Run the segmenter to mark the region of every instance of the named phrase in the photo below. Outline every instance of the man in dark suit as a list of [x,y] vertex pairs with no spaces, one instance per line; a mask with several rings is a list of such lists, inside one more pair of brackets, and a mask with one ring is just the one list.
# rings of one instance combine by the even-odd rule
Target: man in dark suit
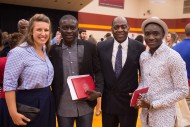
[[[92,124],[94,107],[96,104],[96,99],[101,96],[103,89],[103,76],[101,70],[99,61],[97,55],[96,49],[96,45],[83,40],[77,40],[78,32],[78,22],[76,18],[70,15],[65,15],[60,19],[59,23],[60,31],[62,35],[62,42],[58,45],[52,45],[50,53],[50,59],[54,67],[54,79],[52,85],[52,89],[55,97],[56,103],[56,110],[58,121],[59,127],[74,127],[74,122],[76,119],[76,127],[92,127]],[[87,92],[90,96],[84,100],[80,100],[76,101],[72,100],[67,81],[68,76],[79,75],[84,75],[87,74],[91,75],[95,79],[96,90],[87,90]]]
[[103,127],[118,127],[119,123],[121,127],[136,127],[136,123],[138,115],[138,110],[130,107],[130,103],[131,97],[128,93],[133,93],[138,86],[138,80],[139,60],[140,54],[146,49],[141,43],[134,40],[128,38],[129,26],[127,19],[123,17],[116,17],[112,23],[112,32],[114,39],[105,41],[97,45],[97,49],[105,81],[104,84],[104,88],[102,98],[102,117]]

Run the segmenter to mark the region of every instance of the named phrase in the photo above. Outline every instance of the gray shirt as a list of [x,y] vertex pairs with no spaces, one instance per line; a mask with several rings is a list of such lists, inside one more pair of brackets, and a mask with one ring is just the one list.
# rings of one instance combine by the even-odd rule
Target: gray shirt
[[70,94],[69,88],[67,82],[67,77],[70,76],[77,75],[79,74],[78,65],[78,52],[79,48],[81,53],[81,48],[84,53],[84,46],[82,45],[78,45],[77,47],[77,42],[70,47],[67,46],[63,44],[62,47],[63,53],[62,58],[63,56],[63,72],[64,78],[63,76],[64,81],[63,88],[64,90],[62,94],[60,95],[61,97],[60,105],[58,106],[58,110],[57,114],[60,116],[67,117],[76,117],[85,115],[91,113],[89,112],[93,112],[93,108],[88,105],[86,101],[73,101]]

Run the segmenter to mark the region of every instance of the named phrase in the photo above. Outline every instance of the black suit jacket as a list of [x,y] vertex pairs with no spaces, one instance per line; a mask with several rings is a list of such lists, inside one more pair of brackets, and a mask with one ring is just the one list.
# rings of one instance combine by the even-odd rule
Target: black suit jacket
[[[89,42],[80,40],[78,38],[77,43],[78,50],[77,52],[79,72],[80,75],[89,74],[94,78],[95,83],[96,87],[96,91],[98,91],[102,92],[103,90],[103,78],[99,61],[96,50],[96,45],[93,44]],[[63,77],[63,73],[62,52],[62,43],[58,44],[60,45],[56,45],[56,44],[52,46],[50,51],[49,53],[49,57],[54,67],[54,78],[52,84],[52,90],[55,98],[56,104],[56,108],[59,104],[60,100],[60,95],[62,94],[63,90],[63,81],[68,79],[64,79]],[[96,104],[96,100],[94,101],[88,101],[88,104],[91,106],[95,106]],[[83,47],[85,48],[81,48],[81,46]]]
[[134,91],[138,86],[138,76],[139,62],[140,54],[145,50],[144,46],[140,43],[136,41],[129,38],[128,39],[129,43],[128,44],[128,51],[127,58],[126,62],[123,67],[120,75],[117,80],[115,73],[112,66],[112,53],[113,49],[114,39],[110,40],[107,40],[102,42],[97,45],[97,49],[103,73],[105,82],[104,83],[104,88],[102,100],[102,111],[110,114],[114,114],[137,115],[137,112],[138,113],[136,109],[130,107],[130,104],[131,96],[129,96],[129,93],[133,93]]

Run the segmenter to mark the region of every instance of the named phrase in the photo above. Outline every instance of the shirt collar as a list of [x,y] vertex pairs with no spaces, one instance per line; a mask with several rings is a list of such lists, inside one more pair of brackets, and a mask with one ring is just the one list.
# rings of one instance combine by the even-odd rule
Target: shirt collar
[[[168,48],[170,48],[164,43],[162,43],[159,48],[155,51],[153,55],[157,55],[162,53],[163,52]],[[149,52],[151,55],[150,51],[149,49]]]
[[[19,46],[23,48],[26,48],[27,51],[33,54],[38,56],[36,51],[35,51],[34,47],[30,45],[26,42],[24,42],[19,45]],[[46,56],[46,48],[45,44],[42,48],[43,51]]]
[[69,47],[63,43],[62,44],[62,49],[65,49],[75,47],[77,46],[77,41],[75,41],[74,44],[71,45],[71,47]]
[[121,43],[122,48],[124,48],[128,46],[128,37],[124,42],[120,43],[114,39],[114,44],[117,48]]

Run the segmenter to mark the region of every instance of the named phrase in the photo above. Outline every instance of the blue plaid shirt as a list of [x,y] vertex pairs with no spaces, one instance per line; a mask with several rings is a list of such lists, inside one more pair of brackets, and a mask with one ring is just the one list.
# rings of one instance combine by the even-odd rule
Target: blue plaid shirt
[[[4,90],[6,91],[10,91],[18,89],[21,90],[28,89],[43,88],[48,86],[51,85],[53,79],[54,73],[53,67],[44,49],[44,52],[46,61],[42,60],[42,58],[36,53],[35,49],[31,46],[29,46],[26,42],[13,49],[9,52],[8,57],[5,68],[4,79]],[[20,83],[18,87],[18,81],[19,77],[21,80],[21,85]]]

